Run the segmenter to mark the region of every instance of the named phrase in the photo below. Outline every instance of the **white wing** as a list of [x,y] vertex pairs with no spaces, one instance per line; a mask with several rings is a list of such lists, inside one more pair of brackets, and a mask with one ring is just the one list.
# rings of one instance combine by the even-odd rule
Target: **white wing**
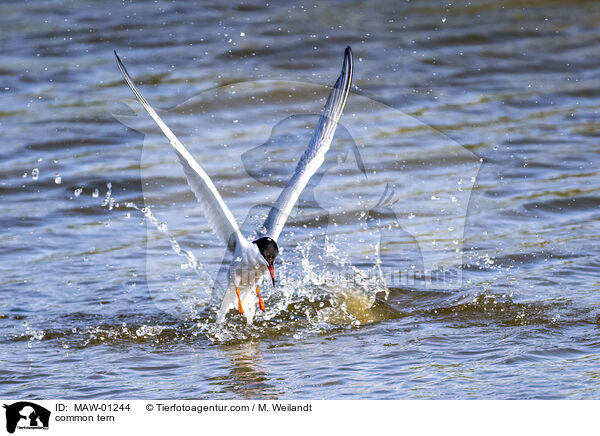
[[[203,212],[207,220],[216,233],[221,236],[227,245],[232,249],[231,243],[240,243],[243,239],[236,221],[210,178],[202,168],[151,106],[147,102],[137,89],[123,64],[115,51],[117,62],[120,70],[127,83],[144,108],[169,140],[176,152],[183,169],[189,185],[203,208]],[[234,241],[230,238],[234,236]]]
[[348,96],[353,74],[352,50],[346,47],[342,71],[329,96],[315,131],[306,150],[298,163],[294,174],[276,201],[263,225],[265,234],[276,240],[280,234],[291,211],[296,203],[298,198],[310,179],[323,163],[325,154],[329,148]]

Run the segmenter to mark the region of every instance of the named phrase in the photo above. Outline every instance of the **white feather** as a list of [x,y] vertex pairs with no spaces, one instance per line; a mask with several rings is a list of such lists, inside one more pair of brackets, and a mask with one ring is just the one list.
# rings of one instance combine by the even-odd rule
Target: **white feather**
[[339,120],[342,114],[350,89],[353,71],[352,53],[350,47],[346,47],[342,70],[340,75],[331,91],[315,131],[306,150],[302,156],[296,167],[295,172],[279,196],[264,223],[263,228],[266,235],[277,241],[287,219],[303,190],[310,179],[320,167],[324,161],[324,157],[330,146]]

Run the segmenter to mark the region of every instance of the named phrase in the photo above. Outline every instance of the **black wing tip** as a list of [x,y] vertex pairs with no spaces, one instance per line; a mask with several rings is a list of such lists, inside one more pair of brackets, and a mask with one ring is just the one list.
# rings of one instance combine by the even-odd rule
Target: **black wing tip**
[[116,59],[117,63],[121,68],[122,65],[124,69],[124,66],[121,60],[116,51],[117,50],[113,50],[114,55]]
[[117,53],[116,50],[113,50],[117,63],[118,66],[121,71],[121,72],[125,78],[129,74],[126,69],[120,58]]
[[352,75],[353,63],[353,55],[351,47],[348,45],[345,50],[343,66],[342,74],[344,75],[348,73],[351,77]]
[[350,46],[347,46],[345,50],[345,52],[344,56],[345,60],[347,59],[351,64],[352,62],[353,53],[352,50]]

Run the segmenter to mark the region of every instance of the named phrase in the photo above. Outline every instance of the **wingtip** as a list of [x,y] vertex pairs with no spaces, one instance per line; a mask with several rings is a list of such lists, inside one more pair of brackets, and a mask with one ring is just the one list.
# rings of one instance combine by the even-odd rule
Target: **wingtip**
[[120,58],[117,53],[115,49],[114,51],[114,54],[116,59],[117,65],[121,71],[121,72],[126,79],[126,77],[127,73],[128,74],[126,69]]
[[353,55],[352,50],[350,46],[347,46],[345,50],[344,61],[344,70],[346,70],[346,68],[352,69],[353,63]]

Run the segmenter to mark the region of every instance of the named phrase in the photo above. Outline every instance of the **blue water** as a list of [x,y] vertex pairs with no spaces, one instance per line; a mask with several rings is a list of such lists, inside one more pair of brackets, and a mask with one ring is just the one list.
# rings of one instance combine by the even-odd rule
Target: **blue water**
[[[128,2],[104,5],[95,2],[33,1],[3,5],[0,29],[3,44],[0,68],[0,363],[0,398],[168,398],[459,399],[598,398],[600,393],[600,247],[600,153],[600,60],[597,55],[600,7],[595,1],[489,1],[473,2],[315,2],[297,6],[248,2],[238,7],[220,2]],[[111,51],[117,50],[145,97],[157,108],[209,173],[245,232],[261,221],[302,154],[328,91],[338,75],[345,45],[354,48],[354,88],[325,164],[309,185],[280,240],[276,286],[263,289],[267,311],[250,326],[233,313],[223,328],[214,324],[223,247],[205,221],[168,143],[152,125],[121,78]]]

